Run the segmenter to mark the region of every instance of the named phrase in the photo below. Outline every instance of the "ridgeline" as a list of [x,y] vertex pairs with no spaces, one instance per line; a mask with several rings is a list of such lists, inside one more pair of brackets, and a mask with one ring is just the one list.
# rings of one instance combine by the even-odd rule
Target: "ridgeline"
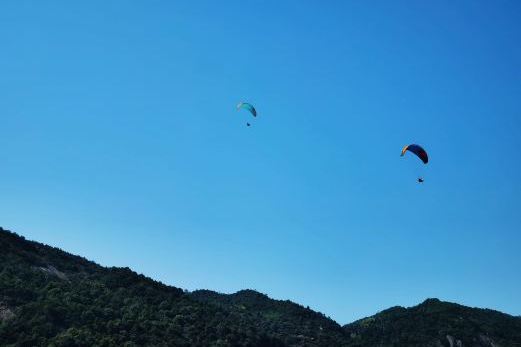
[[274,300],[253,290],[245,290],[228,295],[205,290],[190,292],[158,282],[125,268],[103,267],[85,259],[65,252],[59,249],[28,240],[16,234],[0,228],[0,346],[257,346],[261,347],[280,346],[385,346],[510,347],[521,346],[521,318],[491,310],[471,308],[431,298],[412,308],[395,307],[343,327],[324,315],[289,301]]

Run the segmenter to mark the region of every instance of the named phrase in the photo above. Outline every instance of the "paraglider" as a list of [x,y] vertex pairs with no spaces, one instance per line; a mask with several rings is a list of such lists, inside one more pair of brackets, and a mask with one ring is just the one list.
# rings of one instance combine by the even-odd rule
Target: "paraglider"
[[[411,144],[403,147],[401,154],[401,156],[404,156],[407,151],[411,152],[412,153],[418,157],[425,165],[429,162],[429,158],[427,153],[425,149],[421,146],[416,144]],[[424,181],[423,177],[419,177],[418,179],[418,183],[423,183]]]
[[[257,112],[253,105],[249,103],[244,102],[240,102],[237,106],[237,111],[244,109],[248,111],[255,117],[257,116]],[[252,125],[249,122],[245,124],[248,126],[248,127]]]
[[409,151],[414,154],[425,164],[427,164],[429,160],[427,152],[419,145],[415,144],[411,144],[403,147],[401,154],[401,156],[404,156],[407,151]]
[[244,102],[240,102],[237,106],[237,110],[244,109],[248,110],[255,118],[257,115],[257,113],[254,107],[249,103]]

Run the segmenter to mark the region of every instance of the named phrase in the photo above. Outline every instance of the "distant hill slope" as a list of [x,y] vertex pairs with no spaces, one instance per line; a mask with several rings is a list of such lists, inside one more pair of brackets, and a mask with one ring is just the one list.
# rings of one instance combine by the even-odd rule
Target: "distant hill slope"
[[229,312],[239,315],[253,324],[260,327],[265,332],[289,345],[300,346],[348,346],[343,329],[337,323],[321,314],[287,300],[286,301],[274,300],[265,295],[252,290],[243,290],[231,295],[220,294],[206,290],[198,290],[189,295],[200,302],[216,305]]
[[350,335],[351,346],[416,346],[421,347],[438,346],[505,347],[521,346],[521,318],[512,316],[488,309],[471,308],[448,302],[443,302],[437,299],[428,299],[421,304],[410,308],[394,307],[381,312],[375,315],[344,326],[345,331]]
[[178,288],[165,285],[125,268],[105,268],[85,259],[39,243],[26,240],[22,237],[0,228],[0,346],[266,346],[451,346],[521,346],[521,320],[495,311],[474,309],[431,299],[411,309],[393,308],[371,317],[342,327],[322,314],[288,301],[273,300],[253,290],[245,290],[228,295],[202,290],[190,293]]
[[[228,296],[208,292],[203,296],[201,291],[190,294],[178,288],[167,286],[135,273],[127,268],[104,268],[83,258],[69,254],[58,249],[27,240],[13,233],[0,229],[0,346],[341,346],[346,344],[342,328],[336,323],[320,314],[293,303],[275,301],[253,291],[241,292],[230,296],[231,302],[237,299],[240,306],[228,305],[221,300],[210,300],[211,296],[222,299]],[[262,314],[257,307],[266,307]]]

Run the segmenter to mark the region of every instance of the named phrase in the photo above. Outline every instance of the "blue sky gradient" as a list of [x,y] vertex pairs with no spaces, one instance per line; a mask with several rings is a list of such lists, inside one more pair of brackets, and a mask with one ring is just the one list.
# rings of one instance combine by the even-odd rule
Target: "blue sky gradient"
[[[138,1],[40,2],[19,0],[0,3],[0,125],[0,224],[31,239],[54,245],[107,266],[126,266],[166,283],[191,290],[205,288],[228,293],[251,287],[279,299],[291,299],[345,323],[393,305],[410,306],[430,297],[521,315],[521,207],[520,158],[521,136],[521,4],[517,1],[392,1],[185,1]],[[426,167],[412,157],[399,158],[402,145],[414,142],[424,145],[432,160]],[[260,116],[247,128],[248,113],[234,110],[239,101],[253,102]],[[417,174],[426,176],[423,186],[416,182]]]

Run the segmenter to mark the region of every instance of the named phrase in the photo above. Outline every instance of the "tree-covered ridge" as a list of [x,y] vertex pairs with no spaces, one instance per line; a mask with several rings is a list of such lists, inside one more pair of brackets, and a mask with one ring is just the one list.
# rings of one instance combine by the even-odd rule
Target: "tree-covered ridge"
[[349,324],[344,327],[354,346],[446,346],[471,346],[482,347],[507,346],[512,347],[521,346],[521,318],[508,315],[497,311],[486,309],[472,308],[452,303],[444,302],[437,299],[428,299],[419,305],[410,308],[394,307],[383,311],[373,316]]
[[199,290],[192,293],[191,297],[201,302],[210,303],[232,312],[248,318],[252,323],[264,327],[266,332],[290,345],[300,346],[305,345],[343,346],[347,345],[342,327],[332,320],[319,313],[287,300],[274,300],[265,295],[252,290],[243,290],[229,295],[221,294],[206,290]]
[[266,346],[477,346],[521,346],[521,319],[495,311],[470,308],[433,299],[408,309],[397,307],[386,310],[376,315],[342,327],[324,315],[289,301],[274,300],[253,290],[245,290],[228,295],[202,290],[190,292],[158,282],[125,268],[105,268],[85,259],[39,243],[26,240],[22,237],[0,228],[0,346]]
[[[344,345],[343,332],[336,323],[316,313],[312,320],[308,322],[309,310],[289,302],[271,316],[260,318],[255,310],[238,310],[216,302],[205,301],[178,288],[165,285],[133,272],[127,268],[104,268],[94,263],[54,248],[26,240],[16,234],[0,229],[0,346],[293,346],[319,346]],[[333,326],[336,333],[329,333],[326,328],[309,335],[313,330],[300,327],[317,326],[317,318],[321,319],[324,327]],[[287,319],[287,315],[298,316],[299,309],[303,312],[301,320]]]

